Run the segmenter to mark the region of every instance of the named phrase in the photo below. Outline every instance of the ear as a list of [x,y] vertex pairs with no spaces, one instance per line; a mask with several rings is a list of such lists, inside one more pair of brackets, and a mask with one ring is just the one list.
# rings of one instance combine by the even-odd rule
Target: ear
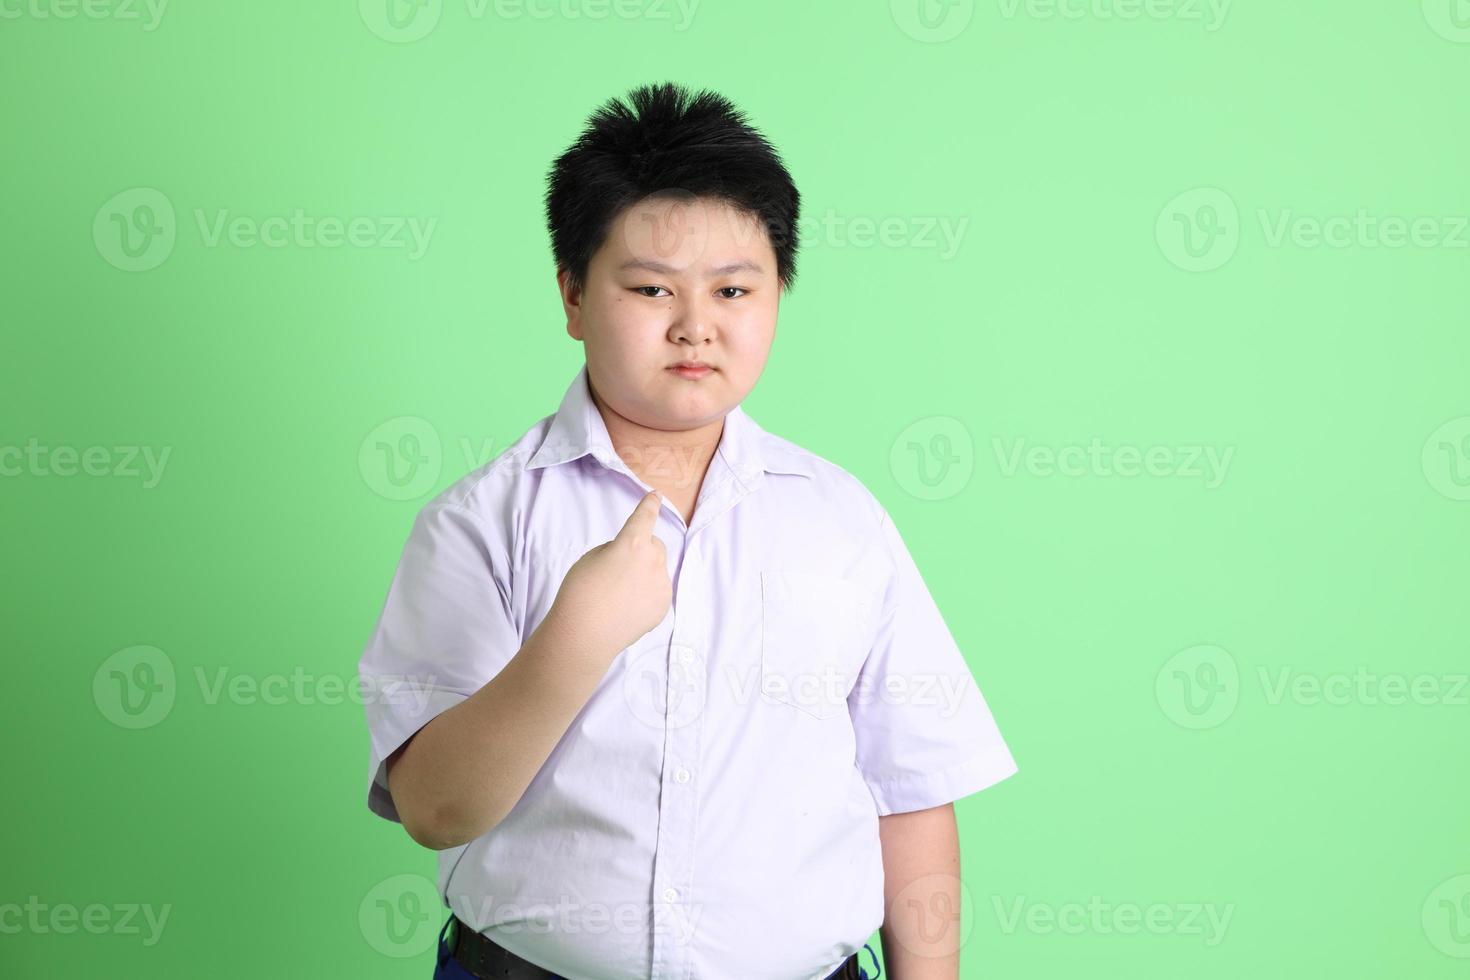
[[581,303],[581,291],[572,287],[570,283],[570,271],[566,269],[558,269],[556,276],[557,283],[567,321],[567,332],[572,338],[580,341],[584,339],[580,321]]

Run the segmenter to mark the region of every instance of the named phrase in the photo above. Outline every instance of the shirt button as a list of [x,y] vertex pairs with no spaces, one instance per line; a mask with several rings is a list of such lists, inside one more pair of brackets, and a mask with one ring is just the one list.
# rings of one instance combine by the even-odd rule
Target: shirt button
[[687,664],[691,663],[693,659],[693,652],[687,648],[680,648],[678,654],[678,658],[681,663]]
[[690,778],[690,772],[685,768],[680,767],[675,773],[675,781],[682,784],[687,782]]
[[672,888],[667,888],[663,894],[665,901],[670,902],[675,902],[678,898],[678,893],[676,889]]

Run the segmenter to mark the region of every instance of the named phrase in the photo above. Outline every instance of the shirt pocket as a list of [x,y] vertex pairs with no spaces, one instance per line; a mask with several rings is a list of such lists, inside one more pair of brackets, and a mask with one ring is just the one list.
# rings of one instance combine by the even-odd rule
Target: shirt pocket
[[829,574],[794,570],[761,570],[761,693],[764,698],[786,704],[818,719],[831,719],[846,710],[846,698],[867,651],[863,647],[869,605],[854,582]]

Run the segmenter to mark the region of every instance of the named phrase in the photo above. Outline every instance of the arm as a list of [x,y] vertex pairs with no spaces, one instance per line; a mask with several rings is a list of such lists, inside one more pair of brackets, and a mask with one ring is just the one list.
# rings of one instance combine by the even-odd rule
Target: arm
[[879,831],[885,877],[885,920],[879,930],[888,980],[957,980],[959,973],[960,891],[959,842],[952,802],[933,808],[879,816]]
[[406,831],[419,845],[441,851],[469,842],[495,826],[510,812],[605,674],[615,651],[604,652],[599,644],[581,641],[547,617],[503,669],[469,698],[433,718],[387,759],[389,788]]
[[[427,721],[385,759],[388,789],[402,826],[417,843],[436,851],[466,844],[493,828],[514,808],[622,649],[657,626],[670,609],[672,590],[665,547],[654,531],[662,498],[654,491],[643,496],[615,538],[591,549],[568,569],[550,609],[513,655],[468,697]],[[483,641],[485,635],[509,648],[510,624],[467,608],[463,596],[477,587],[489,598],[496,584],[479,563],[479,548],[445,531],[441,540],[412,541],[389,598],[390,628],[374,636],[394,635],[394,623],[404,638],[388,646],[387,663],[435,662],[412,648],[416,640],[427,645],[429,655]],[[482,634],[468,638],[453,631],[438,636],[421,625],[442,621],[438,616],[479,622]],[[442,521],[440,527],[467,527]]]

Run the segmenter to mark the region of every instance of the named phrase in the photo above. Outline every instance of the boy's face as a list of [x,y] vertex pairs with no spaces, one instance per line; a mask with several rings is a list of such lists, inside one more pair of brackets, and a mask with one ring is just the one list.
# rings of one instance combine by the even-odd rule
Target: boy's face
[[[779,299],[775,252],[760,222],[718,201],[685,196],[650,198],[627,209],[613,221],[606,241],[590,260],[585,287],[579,294],[569,291],[566,272],[557,275],[571,336],[584,342],[589,376],[598,396],[621,416],[647,428],[682,431],[715,422],[744,399],[761,375],[774,337]],[[714,368],[699,377],[684,376],[670,368],[681,361],[698,361]]]

